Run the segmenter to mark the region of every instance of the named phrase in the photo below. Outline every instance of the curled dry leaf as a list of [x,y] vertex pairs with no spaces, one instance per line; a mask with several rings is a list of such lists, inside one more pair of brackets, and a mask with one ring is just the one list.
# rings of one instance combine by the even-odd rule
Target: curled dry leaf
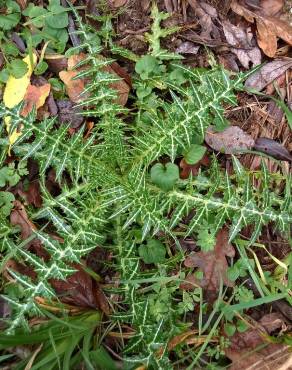
[[255,141],[254,150],[262,152],[271,156],[275,158],[275,159],[287,161],[292,162],[292,156],[286,148],[274,140],[273,139],[265,138],[259,138]]
[[217,292],[219,288],[221,279],[225,285],[230,287],[234,284],[227,277],[227,271],[228,265],[226,257],[235,257],[235,251],[232,245],[228,242],[229,236],[227,228],[222,228],[218,233],[216,239],[216,244],[213,250],[209,252],[199,252],[190,254],[185,260],[184,263],[186,267],[199,267],[203,271],[204,275],[202,279],[200,280],[197,279],[189,282],[200,286],[208,291]]
[[67,94],[72,102],[78,103],[82,102],[85,98],[86,96],[85,94],[81,95],[81,94],[84,90],[85,86],[85,81],[82,79],[74,79],[78,74],[79,72],[75,70],[69,70],[67,71],[61,71],[59,74],[60,79],[64,82],[66,89]]
[[206,143],[213,149],[217,151],[222,152],[226,154],[232,154],[237,153],[243,150],[251,149],[254,145],[254,141],[252,137],[244,132],[242,129],[236,126],[231,126],[220,132],[216,132],[213,128],[209,127],[206,132],[205,139]]
[[50,282],[56,292],[63,303],[84,307],[95,308],[93,309],[101,308],[104,312],[108,314],[110,310],[108,304],[104,295],[100,288],[96,286],[90,275],[85,272],[81,265],[75,264],[71,266],[77,270],[77,271],[70,276],[64,281],[64,280],[51,279]]
[[284,59],[279,59],[268,63],[264,65],[258,70],[250,76],[248,78],[245,83],[245,87],[252,88],[256,89],[260,91],[269,84],[273,81],[280,76],[285,73],[285,71],[292,67],[292,58],[282,58]]
[[34,106],[36,110],[43,106],[46,100],[49,95],[51,86],[48,82],[44,85],[40,86],[35,86],[30,84],[27,88],[26,93],[24,97],[24,106],[21,112],[22,116],[26,116],[33,110]]
[[[33,233],[33,232],[37,230],[36,226],[29,220],[27,213],[24,207],[21,202],[15,200],[14,204],[14,208],[10,215],[10,221],[11,225],[15,226],[19,226],[21,231],[21,239],[24,240],[28,239]],[[40,240],[35,238],[26,245],[27,248],[33,249],[38,256],[47,260],[49,259],[49,255],[47,251],[43,247]]]
[[284,5],[284,0],[261,0],[260,3],[262,11],[261,9],[261,11],[263,15],[270,16],[274,16],[281,11]]
[[266,315],[261,318],[256,329],[250,329],[243,333],[238,332],[230,339],[231,343],[229,347],[225,351],[226,355],[232,362],[231,370],[236,370],[240,369],[244,370],[251,369],[265,369],[270,370],[283,369],[289,369],[289,367],[282,367],[286,363],[287,365],[289,358],[291,361],[291,352],[289,351],[289,347],[281,344],[272,344],[270,343],[265,346],[261,346],[265,343],[265,335],[269,334],[276,330],[282,329],[285,325],[282,316],[277,313],[272,313]]
[[231,4],[231,8],[235,13],[244,17],[248,21],[252,23],[256,20],[258,33],[258,43],[261,48],[266,55],[273,58],[277,49],[277,37],[285,41],[290,45],[292,45],[292,26],[287,22],[283,20],[276,17],[267,16],[258,12],[254,12],[248,9],[242,5],[238,3],[238,1],[233,0]]
[[245,68],[249,68],[249,64],[252,63],[253,67],[261,63],[261,53],[258,47],[254,45],[253,38],[252,34],[245,29],[241,27],[235,26],[228,21],[224,21],[222,22],[224,34],[228,43],[232,46],[235,46],[231,50],[238,58],[240,62]]

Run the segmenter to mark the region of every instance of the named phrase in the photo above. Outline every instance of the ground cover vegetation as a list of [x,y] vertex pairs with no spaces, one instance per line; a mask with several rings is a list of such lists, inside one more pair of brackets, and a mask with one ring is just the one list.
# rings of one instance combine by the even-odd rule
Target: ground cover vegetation
[[[291,58],[277,58],[279,37],[285,42],[286,52],[291,44],[291,28],[286,18],[272,18],[267,9],[288,14],[288,2],[272,1],[269,9],[265,1],[255,10],[242,2],[234,2],[219,15],[214,4],[192,1],[180,3],[175,1],[155,2],[108,1],[92,2],[51,0],[47,2],[10,1],[1,2],[0,33],[2,101],[0,105],[1,127],[0,205],[1,257],[1,308],[0,361],[3,369],[214,369],[283,368],[291,365],[291,283],[292,279],[291,246],[291,109]],[[275,111],[265,112],[266,125],[274,127],[280,117],[278,135],[261,135],[247,118],[248,130],[237,122],[244,120],[236,112],[241,110],[260,121],[267,99]],[[140,18],[141,30],[119,32],[122,23],[127,28],[128,17],[137,16],[137,9],[148,16]],[[258,39],[247,46],[242,25],[249,27],[249,22],[256,22]],[[237,27],[225,19],[228,11],[245,20]],[[220,54],[221,41],[214,36],[219,31],[224,35],[229,54]],[[261,66],[261,53],[274,59]],[[270,21],[277,25],[272,36],[267,34]],[[181,10],[185,21],[172,21]],[[186,21],[189,15],[198,21],[195,25]],[[201,34],[187,33],[192,28],[201,29]]]

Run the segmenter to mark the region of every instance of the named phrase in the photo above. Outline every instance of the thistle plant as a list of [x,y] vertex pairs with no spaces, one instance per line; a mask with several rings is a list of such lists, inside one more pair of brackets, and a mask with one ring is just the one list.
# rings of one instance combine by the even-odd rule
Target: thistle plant
[[[135,86],[140,95],[133,110],[129,111],[116,103],[117,92],[110,86],[119,79],[105,69],[113,60],[101,56],[102,48],[91,35],[90,26],[82,22],[77,12],[72,8],[77,24],[81,45],[69,50],[68,54],[85,53],[87,57],[74,67],[88,66],[75,77],[89,80],[84,92],[85,99],[79,105],[84,116],[95,117],[95,125],[90,137],[84,139],[84,127],[72,136],[68,136],[68,127],[59,125],[57,118],[50,118],[38,123],[33,112],[25,118],[20,115],[21,105],[12,110],[0,105],[0,115],[2,119],[6,116],[11,116],[11,131],[22,125],[22,133],[11,149],[21,165],[31,157],[39,164],[43,203],[41,209],[28,209],[30,218],[36,223],[41,219],[44,226],[33,232],[51,258],[44,260],[26,249],[26,242],[21,242],[19,235],[9,228],[7,218],[2,217],[2,253],[23,261],[37,273],[37,279],[33,280],[12,270],[10,274],[23,286],[24,296],[19,300],[6,297],[13,307],[13,316],[9,325],[10,332],[24,322],[28,314],[43,314],[35,299],[39,296],[53,300],[56,296],[49,279],[65,279],[75,271],[71,264],[78,262],[98,245],[110,247],[115,252],[117,270],[121,273],[121,291],[124,296],[125,311],[115,314],[116,319],[131,323],[137,330],[137,335],[127,350],[145,352],[145,357],[136,358],[138,362],[154,363],[161,368],[167,364],[167,343],[173,332],[168,332],[176,318],[173,308],[160,321],[153,320],[155,303],[152,299],[141,300],[137,288],[142,285],[128,282],[144,278],[140,272],[141,260],[137,251],[137,242],[133,236],[133,230],[139,230],[140,242],[161,235],[170,239],[178,245],[175,229],[194,210],[190,221],[185,225],[186,235],[192,235],[200,225],[212,225],[214,236],[225,223],[230,227],[230,241],[237,237],[242,229],[250,224],[253,228],[250,245],[258,238],[264,225],[272,223],[283,233],[289,232],[292,219],[291,206],[291,178],[286,178],[284,192],[277,192],[273,187],[273,179],[264,164],[259,175],[261,182],[260,188],[254,186],[251,180],[252,174],[244,169],[237,158],[233,156],[234,175],[223,172],[215,155],[209,169],[200,172],[197,177],[184,180],[175,177],[168,189],[158,186],[151,177],[151,168],[160,161],[171,163],[176,166],[176,161],[194,142],[202,144],[207,126],[225,124],[224,105],[236,105],[236,91],[241,90],[245,75],[240,74],[231,78],[228,72],[216,65],[211,69],[194,69],[186,66],[162,49],[156,35],[166,36],[163,32],[157,34],[161,18],[155,6],[152,15],[155,19],[152,33],[147,36],[150,46],[149,58],[143,55],[136,63],[154,62],[147,73],[136,75]],[[49,168],[54,168],[62,190],[58,196],[53,197],[45,187],[46,173]],[[7,147],[7,135],[1,123],[2,164],[5,158]],[[59,238],[53,238],[48,230],[53,228]],[[149,275],[159,280],[159,271]],[[64,173],[70,177],[69,184],[64,179]],[[162,163],[162,169],[166,173],[167,169]],[[179,287],[173,284],[173,292]],[[171,307],[173,300],[170,296]]]

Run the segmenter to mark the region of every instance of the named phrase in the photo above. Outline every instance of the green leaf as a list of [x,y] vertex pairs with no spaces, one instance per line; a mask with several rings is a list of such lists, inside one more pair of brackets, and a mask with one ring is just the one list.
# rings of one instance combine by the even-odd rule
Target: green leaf
[[193,165],[194,164],[200,161],[203,157],[206,151],[206,147],[201,145],[193,144],[192,143],[188,150],[184,153],[184,158],[187,164]]
[[157,263],[163,263],[165,260],[166,251],[165,247],[159,240],[155,239],[150,239],[147,241],[147,245],[141,245],[139,248],[139,254],[140,256],[146,264]]
[[28,16],[31,20],[32,23],[35,27],[40,28],[44,26],[45,19],[48,12],[47,10],[40,6],[36,6],[30,3],[28,9],[27,7],[23,13],[23,14]]
[[40,75],[44,73],[47,69],[48,68],[48,64],[44,61],[40,61],[42,62],[38,63],[34,71],[35,76],[36,75]]
[[57,12],[46,17],[45,20],[46,25],[52,28],[59,29],[66,28],[68,25],[68,13],[63,11],[64,12],[57,11],[59,12]]
[[151,169],[150,174],[152,182],[158,186],[162,189],[166,191],[171,190],[179,178],[179,169],[177,165],[172,163],[167,163],[165,167],[162,163],[156,163]]
[[13,203],[15,199],[14,195],[10,192],[0,191],[0,216],[1,214],[4,218],[5,217],[9,216],[10,213],[12,208],[13,208]]
[[236,326],[237,330],[241,333],[245,332],[249,327],[248,326],[243,320],[238,320],[236,324]]
[[11,74],[16,78],[20,78],[25,75],[25,74],[28,70],[28,66],[27,65],[23,60],[19,59],[15,59],[11,61],[12,62],[8,65],[8,69]]
[[9,72],[7,68],[5,68],[1,70],[0,73],[0,82],[5,83],[6,83],[9,77]]
[[7,42],[2,44],[2,51],[3,51],[5,55],[16,57],[19,55],[19,51],[15,44],[11,42]]
[[8,13],[12,13],[17,12],[15,13],[20,13],[21,11],[19,4],[15,1],[11,0],[7,0],[6,3],[7,11]]
[[20,20],[21,16],[21,14],[19,13],[10,13],[12,14],[0,15],[0,29],[7,30],[9,30],[16,26]]
[[135,66],[135,70],[140,76],[143,80],[147,79],[151,73],[155,71],[159,66],[159,64],[156,58],[150,55],[144,55],[146,56],[142,56]]
[[230,337],[234,335],[236,330],[236,326],[230,323],[226,323],[224,326],[224,330],[226,334]]
[[200,246],[201,250],[204,252],[208,252],[213,250],[216,242],[216,237],[214,231],[209,229],[208,227],[200,227],[198,231],[197,245]]

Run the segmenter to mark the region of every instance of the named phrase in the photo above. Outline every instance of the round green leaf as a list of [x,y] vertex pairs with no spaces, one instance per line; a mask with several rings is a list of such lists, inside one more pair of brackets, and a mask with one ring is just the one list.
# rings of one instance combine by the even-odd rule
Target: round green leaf
[[35,76],[36,75],[40,75],[44,73],[47,69],[48,68],[48,64],[44,61],[40,61],[42,62],[38,63],[34,71]]
[[66,28],[68,25],[68,13],[66,12],[62,12],[64,13],[52,14],[46,17],[45,21],[47,26],[51,27],[52,28],[59,29]]
[[150,175],[152,182],[158,186],[162,189],[166,191],[171,190],[179,178],[179,169],[177,165],[172,163],[167,163],[165,167],[162,163],[157,163],[151,168]]
[[235,334],[236,329],[235,325],[234,325],[230,323],[226,323],[224,326],[224,330],[227,335],[231,337],[232,336]]
[[165,260],[166,251],[165,247],[159,240],[155,239],[151,239],[147,241],[147,245],[141,245],[139,248],[139,254],[140,256],[146,264],[157,263],[163,263]]
[[191,145],[188,150],[184,153],[184,158],[187,164],[193,165],[194,164],[200,161],[203,157],[206,151],[206,147],[201,145],[195,144],[191,144]]
[[11,13],[13,14],[0,15],[0,29],[6,30],[10,30],[11,29],[17,25],[21,17],[21,14],[19,13]]
[[14,59],[8,66],[8,69],[11,74],[16,78],[20,78],[27,72],[28,68],[27,64],[22,60],[18,59]]

